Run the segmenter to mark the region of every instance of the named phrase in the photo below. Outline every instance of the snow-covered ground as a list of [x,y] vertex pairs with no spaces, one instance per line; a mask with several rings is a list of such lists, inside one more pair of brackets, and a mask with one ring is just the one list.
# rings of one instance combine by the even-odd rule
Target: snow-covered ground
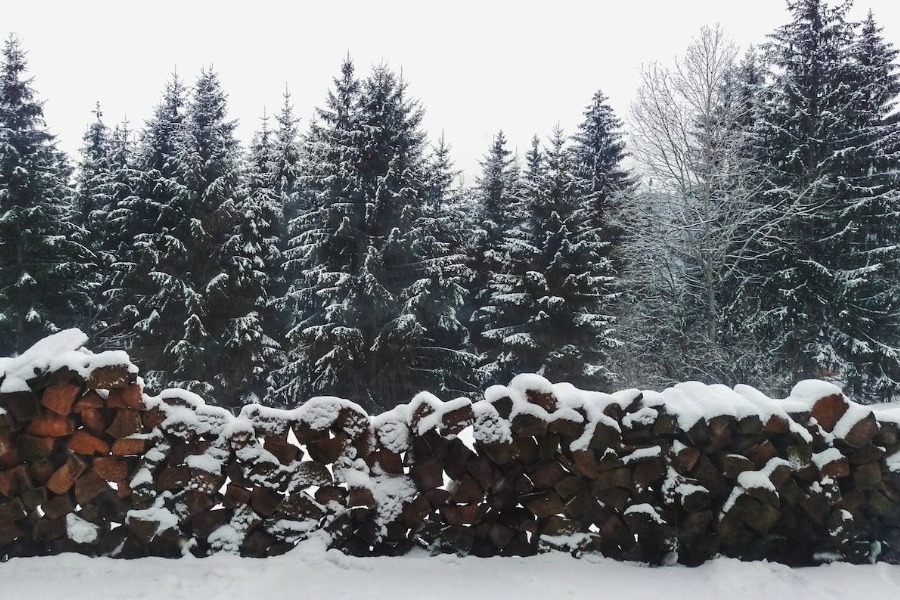
[[413,555],[400,558],[359,559],[345,556],[312,541],[281,557],[249,560],[220,554],[206,559],[142,559],[136,560],[94,559],[76,555],[11,560],[0,565],[0,599],[65,600],[132,599],[173,600],[205,598],[300,598],[421,600],[439,598],[541,600],[615,598],[666,600],[713,598],[735,600],[768,598],[819,599],[892,598],[900,594],[900,566],[835,564],[813,568],[793,569],[778,564],[718,559],[694,569],[682,567],[653,568],[590,557],[577,560],[561,552],[519,559]]

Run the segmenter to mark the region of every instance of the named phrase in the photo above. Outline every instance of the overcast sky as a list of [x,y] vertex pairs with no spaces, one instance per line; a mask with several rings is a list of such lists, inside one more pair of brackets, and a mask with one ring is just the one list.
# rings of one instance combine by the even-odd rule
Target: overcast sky
[[[362,76],[381,61],[404,73],[412,94],[426,106],[425,126],[434,139],[444,130],[459,168],[465,169],[470,183],[495,131],[503,129],[512,144],[523,153],[535,133],[544,138],[557,122],[571,133],[595,90],[602,89],[619,115],[625,117],[640,80],[641,65],[654,61],[668,62],[683,50],[702,25],[720,23],[741,47],[757,43],[788,18],[785,0],[647,0],[516,2],[453,0],[439,3],[424,1],[351,0],[285,3],[268,0],[236,3],[187,0],[142,2],[85,0],[58,2],[34,0],[4,5],[0,26],[18,34],[27,50],[33,83],[45,105],[45,116],[62,149],[73,153],[80,145],[95,103],[100,100],[108,125],[126,116],[136,128],[149,116],[174,68],[190,84],[204,65],[215,68],[229,96],[230,116],[239,120],[238,136],[248,142],[265,108],[270,114],[279,108],[285,84],[290,88],[302,128],[323,100],[343,57],[349,52]],[[856,0],[852,16],[859,19],[871,8],[889,40],[900,47],[900,0]]]

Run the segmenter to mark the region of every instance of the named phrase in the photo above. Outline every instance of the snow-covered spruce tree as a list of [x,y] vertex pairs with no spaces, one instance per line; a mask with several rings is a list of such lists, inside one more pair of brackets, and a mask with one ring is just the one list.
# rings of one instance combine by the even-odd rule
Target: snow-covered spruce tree
[[79,242],[84,235],[72,221],[72,194],[66,183],[69,173],[63,155],[57,150],[44,122],[42,106],[35,98],[35,92],[26,76],[27,65],[24,51],[18,39],[12,35],[4,43],[0,68],[0,357],[14,354],[26,349],[43,336],[65,327],[80,326],[90,330],[94,328],[93,284],[91,269],[93,254]]
[[144,378],[150,389],[161,389],[172,381],[169,364],[165,357],[165,348],[183,331],[184,319],[174,314],[173,308],[180,300],[182,287],[178,279],[165,276],[167,266],[187,251],[176,230],[185,218],[183,209],[174,201],[177,181],[176,157],[183,135],[186,94],[185,86],[176,74],[167,84],[162,98],[140,135],[134,158],[134,177],[131,183],[132,191],[118,202],[114,221],[123,241],[113,266],[113,283],[109,291],[111,304],[119,315],[110,332],[112,337],[123,342],[136,362],[141,364]]
[[133,252],[134,242],[130,228],[131,212],[140,175],[135,167],[135,146],[126,120],[115,126],[108,136],[106,163],[108,171],[98,192],[107,204],[109,212],[102,216],[104,222],[96,226],[102,228],[103,238],[99,243],[98,260],[102,266],[101,303],[99,314],[106,325],[97,335],[97,347],[112,349],[129,348],[133,334],[122,326],[129,321],[123,318],[122,309],[132,303],[129,290],[124,286],[129,265],[127,261]]
[[852,28],[846,20],[847,3],[832,9],[819,0],[798,0],[789,4],[791,22],[779,28],[771,35],[766,51],[776,77],[767,91],[767,101],[758,124],[758,144],[766,185],[765,193],[768,203],[775,205],[801,204],[803,210],[782,224],[780,242],[757,266],[755,277],[762,310],[758,328],[785,365],[788,379],[825,375],[835,355],[827,331],[831,304],[839,293],[835,287],[834,262],[824,254],[826,240],[843,225],[833,222],[839,157],[847,132],[846,114],[848,101],[846,52],[852,39]]
[[470,210],[471,218],[467,252],[472,270],[472,276],[468,285],[468,302],[461,313],[461,319],[467,321],[474,350],[479,354],[479,378],[482,383],[497,381],[502,375],[496,372],[496,358],[500,349],[493,340],[483,335],[491,317],[492,307],[488,285],[494,274],[501,273],[506,258],[502,246],[508,232],[521,223],[525,215],[519,195],[519,168],[516,156],[508,147],[505,135],[500,130],[495,136],[488,151],[481,161],[481,172],[473,191],[473,205]]
[[838,262],[835,276],[841,288],[841,296],[833,300],[831,325],[834,329],[832,345],[838,357],[833,366],[840,368],[842,378],[856,397],[872,401],[890,400],[900,387],[900,210],[900,182],[897,169],[900,159],[900,122],[894,113],[900,87],[900,78],[895,61],[898,51],[885,41],[871,11],[861,25],[850,51],[849,78],[851,97],[848,106],[849,135],[840,168],[838,192],[840,201],[835,212],[844,224],[829,241],[826,252]]
[[289,223],[295,219],[304,206],[304,197],[300,183],[301,171],[301,149],[298,125],[299,120],[295,115],[290,93],[286,90],[284,94],[282,107],[276,117],[277,126],[273,133],[272,164],[271,169],[276,193],[279,194],[283,215],[280,234],[283,238],[282,243],[282,252],[286,249],[290,234],[288,230]]
[[330,294],[342,295],[338,288],[347,284],[352,267],[359,268],[359,247],[351,236],[351,222],[358,231],[363,220],[360,209],[362,204],[354,189],[354,165],[353,137],[359,130],[358,106],[361,85],[349,58],[342,63],[340,76],[334,79],[334,89],[329,91],[324,108],[317,109],[317,118],[312,122],[301,152],[302,185],[308,194],[308,202],[288,224],[289,238],[284,265],[287,288],[283,302],[285,316],[288,320],[285,347],[285,364],[274,376],[273,403],[288,406],[298,405],[316,392],[337,381],[353,364],[340,368],[330,365],[331,361],[349,363],[357,352],[334,351],[327,361],[317,364],[315,357],[318,340],[328,339],[337,346],[360,348],[361,342],[352,328],[326,327],[329,318],[347,318],[336,314],[336,309],[326,312]]
[[462,318],[461,308],[469,302],[467,284],[472,278],[472,271],[468,264],[465,243],[467,214],[461,190],[457,187],[458,173],[450,156],[450,147],[442,134],[428,157],[425,166],[425,187],[424,200],[420,211],[417,237],[421,247],[420,252],[425,258],[418,279],[406,293],[408,310],[412,312],[434,342],[433,349],[422,353],[434,380],[445,394],[457,394],[477,390],[478,384],[474,369],[477,357],[471,350],[468,328]]
[[846,18],[849,2],[832,7],[818,0],[802,0],[789,4],[792,20],[772,34],[767,51],[773,66],[765,107],[758,124],[758,146],[766,180],[766,201],[773,205],[800,204],[803,208],[780,225],[780,245],[758,264],[756,275],[763,310],[758,328],[784,364],[791,380],[804,377],[832,377],[849,382],[862,399],[888,398],[896,386],[898,333],[894,310],[897,299],[892,273],[896,270],[896,188],[893,178],[896,130],[888,116],[897,90],[888,46],[876,48],[874,19],[863,25],[860,37]]
[[607,244],[602,239],[602,231],[592,225],[588,215],[593,205],[590,189],[583,189],[576,174],[575,159],[560,128],[555,128],[547,147],[542,153],[535,142],[526,156],[526,169],[522,179],[521,194],[525,216],[520,225],[509,230],[501,247],[505,254],[504,269],[492,275],[488,285],[491,303],[484,312],[489,316],[484,335],[499,347],[491,369],[501,380],[519,372],[537,372],[552,380],[567,381],[592,389],[606,388],[611,380],[607,352],[611,344],[608,289],[611,283],[609,259],[603,255]]
[[110,157],[110,131],[102,119],[102,112],[98,103],[93,112],[95,119],[84,134],[75,182],[74,211],[73,219],[87,232],[88,244],[94,252],[100,251],[108,215],[112,209],[109,196],[109,181],[111,172]]
[[[237,207],[242,216],[239,227],[230,243],[230,251],[243,258],[238,264],[247,280],[254,282],[254,294],[258,297],[257,308],[263,333],[272,341],[283,340],[283,321],[279,309],[285,283],[283,273],[283,245],[285,241],[284,211],[279,159],[273,136],[268,127],[268,118],[264,116],[260,130],[254,136],[247,159],[245,182],[246,189],[241,192],[241,199]],[[270,341],[266,364],[266,373],[260,373],[268,379],[276,368],[282,366],[283,360],[280,350],[276,351]]]
[[634,178],[622,165],[626,157],[624,136],[622,132],[623,124],[610,107],[607,98],[601,91],[597,91],[583,113],[584,117],[572,139],[573,169],[586,205],[586,216],[594,230],[601,232],[601,239],[606,244],[602,255],[609,259],[615,272],[620,274],[623,267],[620,251],[623,236],[622,223],[622,206],[633,192],[636,185]]
[[253,211],[243,211],[239,182],[240,168],[239,148],[234,136],[234,122],[226,119],[226,99],[215,72],[204,71],[198,78],[188,103],[181,83],[174,77],[144,134],[138,162],[141,172],[135,195],[125,203],[126,221],[135,243],[124,260],[125,289],[133,302],[122,311],[134,324],[133,354],[147,365],[148,382],[155,386],[181,386],[202,394],[214,403],[230,406],[257,399],[266,362],[276,346],[265,333],[260,308],[265,305],[264,267],[259,265],[258,247],[248,238],[257,227],[248,220]]
[[432,277],[440,266],[427,242],[422,215],[427,190],[425,140],[420,128],[422,112],[417,103],[408,98],[406,84],[384,66],[376,67],[366,80],[359,82],[348,58],[309,134],[303,180],[312,205],[291,224],[296,233],[288,252],[289,269],[304,275],[289,292],[300,309],[289,336],[288,397],[296,403],[298,393],[336,393],[359,401],[371,409],[387,407],[408,399],[419,389],[439,389],[461,349],[442,347],[439,342],[453,324],[436,317],[431,323],[419,321],[424,312],[433,313],[457,302],[452,293],[446,298],[442,289],[453,290]]
[[[265,320],[271,303],[270,286],[272,267],[267,263],[278,260],[273,223],[280,211],[258,198],[243,198],[240,187],[240,150],[234,135],[235,122],[227,119],[226,96],[215,72],[205,70],[197,79],[187,108],[182,142],[177,155],[178,184],[174,201],[184,208],[188,222],[182,224],[183,239],[188,252],[183,266],[186,279],[184,287],[185,339],[170,343],[167,354],[174,360],[176,378],[183,368],[187,385],[193,385],[195,368],[201,364],[205,367],[201,384],[218,404],[233,406],[258,400],[264,392],[264,378],[278,348],[278,343],[269,336]],[[193,330],[206,336],[199,344],[192,339]],[[203,362],[195,360],[200,353]]]

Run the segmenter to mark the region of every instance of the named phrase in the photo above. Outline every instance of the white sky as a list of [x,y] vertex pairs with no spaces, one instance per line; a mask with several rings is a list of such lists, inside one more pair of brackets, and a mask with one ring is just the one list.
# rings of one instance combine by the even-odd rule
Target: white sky
[[[175,67],[189,85],[204,65],[216,68],[229,95],[230,116],[239,120],[238,137],[248,142],[265,107],[270,115],[281,106],[281,95],[287,83],[304,128],[315,106],[320,106],[343,57],[349,52],[361,76],[381,60],[405,74],[412,94],[426,106],[426,127],[434,140],[444,130],[456,161],[471,182],[494,133],[501,128],[522,154],[535,132],[544,139],[557,121],[571,133],[595,90],[602,89],[621,118],[625,117],[639,83],[641,65],[656,60],[666,63],[683,50],[702,25],[720,23],[741,47],[763,41],[766,34],[787,21],[786,0],[655,0],[518,2],[450,0],[439,3],[420,0],[347,0],[285,3],[269,0],[236,3],[189,0],[155,0],[148,2],[85,0],[59,2],[34,0],[4,5],[0,33],[17,32],[27,51],[34,84],[45,105],[45,116],[62,149],[75,152],[99,99],[109,126],[126,117],[138,128],[150,114]],[[861,19],[871,7],[888,40],[900,47],[900,0],[857,0],[851,16]]]

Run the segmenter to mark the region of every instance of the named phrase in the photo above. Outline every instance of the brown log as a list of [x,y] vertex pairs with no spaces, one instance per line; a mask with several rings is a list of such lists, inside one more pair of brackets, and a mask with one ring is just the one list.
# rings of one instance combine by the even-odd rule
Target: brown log
[[226,506],[235,507],[248,504],[250,501],[251,495],[251,491],[243,487],[230,483],[226,486],[225,497],[225,502]]
[[73,419],[47,411],[39,415],[35,420],[31,422],[27,429],[27,433],[35,436],[57,438],[72,435],[75,430],[75,423]]
[[20,537],[26,535],[26,531],[18,523],[11,521],[0,521],[0,548],[1,548]]
[[145,439],[137,438],[125,438],[123,439],[119,439],[114,442],[112,448],[112,454],[115,456],[139,456],[145,453],[147,443]]
[[810,414],[825,431],[831,432],[836,424],[849,408],[849,405],[842,395],[838,394],[833,394],[820,399],[814,403]]
[[349,508],[361,506],[368,508],[374,508],[376,504],[372,490],[368,488],[354,487],[349,489],[347,500],[347,507]]
[[106,433],[117,439],[126,438],[141,431],[142,427],[142,423],[139,411],[128,409],[118,409],[115,414],[115,417],[111,425],[107,428]]
[[223,508],[221,509],[216,509],[201,513],[194,516],[192,522],[194,531],[201,537],[207,537],[220,527],[224,525],[228,522],[229,511]]
[[869,444],[879,433],[879,424],[871,410],[867,416],[855,423],[850,429],[846,436],[842,440],[854,448],[861,448]]
[[549,490],[558,483],[570,474],[557,462],[553,461],[538,467],[528,474],[536,489],[543,490]]
[[477,504],[466,504],[462,505],[451,505],[441,508],[440,511],[446,523],[452,525],[472,525],[480,522],[485,513],[485,509],[483,505]]
[[47,501],[48,497],[46,488],[42,487],[36,487],[25,491],[19,496],[26,510],[30,512],[36,509],[45,502]]
[[41,508],[46,516],[53,519],[62,517],[75,510],[76,505],[70,494],[64,494],[52,498],[42,504]]
[[497,442],[495,443],[479,444],[480,450],[493,462],[498,465],[504,465],[516,459],[519,455],[519,448],[517,444],[513,442]]
[[584,479],[573,476],[567,476],[556,484],[555,484],[553,488],[563,499],[567,501],[587,489],[588,485]]
[[307,443],[307,450],[310,456],[315,460],[322,463],[329,464],[335,462],[341,455],[346,447],[349,439],[345,432],[340,432],[332,438],[318,438]]
[[109,365],[96,368],[88,375],[88,386],[93,389],[99,389],[110,390],[126,386],[134,380],[135,374],[131,373],[127,365]]
[[622,467],[623,468],[612,469],[601,471],[596,478],[592,481],[591,486],[593,491],[609,489],[613,487],[617,487],[625,489],[631,489],[633,484],[631,472],[628,468]]
[[98,409],[104,407],[104,400],[95,390],[89,390],[82,396],[76,400],[71,409],[71,413],[80,413],[87,409]]
[[23,423],[31,421],[39,415],[40,404],[37,397],[29,390],[24,392],[16,392],[3,394],[3,403],[6,409],[19,423]]
[[471,402],[457,409],[448,412],[441,416],[441,430],[444,435],[456,435],[474,422],[474,414]]
[[613,487],[606,489],[592,489],[592,495],[605,506],[613,508],[619,512],[624,511],[630,501],[630,493],[626,489],[618,487]]
[[47,458],[28,463],[28,473],[33,482],[37,485],[44,485],[50,478],[55,471],[57,466],[52,460]]
[[167,467],[162,470],[156,478],[155,484],[156,489],[160,491],[175,491],[183,489],[186,487],[191,478],[191,472],[189,467],[185,466],[176,466],[172,467]]
[[5,502],[0,502],[0,523],[7,521],[20,521],[26,518],[28,513],[19,497],[10,499]]
[[23,493],[35,486],[25,465],[21,465],[12,469],[0,471],[0,496],[12,497]]
[[877,463],[868,463],[870,464],[859,465],[855,467],[852,474],[854,482],[857,488],[863,490],[881,490],[885,488],[880,468]]
[[85,407],[80,412],[81,421],[86,429],[95,435],[104,435],[105,431],[108,426],[108,422],[105,410],[101,408]]
[[564,513],[565,505],[560,498],[555,492],[547,492],[524,503],[527,509],[538,518],[544,518],[552,515]]
[[54,493],[60,495],[65,493],[73,486],[75,482],[87,469],[87,464],[75,455],[70,453],[66,462],[55,472],[45,486]]
[[68,448],[73,452],[86,455],[107,455],[110,451],[110,446],[101,439],[88,433],[85,429],[77,430],[68,443]]
[[573,464],[576,470],[583,476],[589,479],[593,479],[599,476],[600,469],[593,450],[577,450],[572,453]]
[[0,434],[10,434],[18,429],[15,418],[8,412],[0,413]]
[[80,386],[71,383],[51,385],[44,389],[41,398],[41,405],[47,408],[51,411],[59,415],[65,416],[70,413],[73,405],[81,390]]
[[277,492],[268,488],[257,486],[252,490],[250,497],[250,506],[259,515],[265,517],[270,517],[274,514],[278,503],[282,500],[282,496]]
[[136,410],[144,409],[143,394],[141,387],[135,383],[124,387],[120,387],[110,390],[106,405],[110,408],[122,408]]
[[38,520],[32,531],[32,536],[36,541],[48,542],[63,538],[67,535],[67,526],[65,518],[48,518],[46,515]]
[[11,433],[7,434],[0,434],[0,469],[6,469],[11,468],[17,465],[19,460],[15,442]]
[[86,505],[99,495],[111,489],[107,481],[91,470],[86,473],[77,479],[74,485],[75,495],[77,502],[82,505]]
[[413,464],[410,470],[410,474],[418,489],[423,491],[440,487],[443,483],[443,471],[441,463],[438,459],[429,459]]
[[331,485],[327,485],[325,486],[321,486],[314,494],[315,501],[325,506],[333,502],[343,504],[345,500],[347,492],[342,488]]
[[302,452],[300,448],[290,443],[284,438],[280,436],[265,436],[263,445],[264,449],[274,455],[282,465],[288,465],[297,459],[301,458]]
[[547,433],[548,422],[536,416],[527,414],[518,414],[511,420],[511,429],[514,434],[521,437],[542,436]]
[[464,473],[461,479],[455,483],[455,487],[451,491],[451,502],[463,504],[480,502],[484,500],[485,492],[472,475],[468,473]]
[[384,449],[381,449],[374,452],[372,455],[373,464],[377,462],[383,472],[391,474],[399,475],[404,473],[403,461],[401,454]]
[[129,473],[129,467],[127,461],[122,458],[110,456],[102,456],[94,458],[92,465],[95,473],[103,479],[110,482],[116,482],[126,479]]
[[190,515],[192,517],[209,510],[215,505],[215,503],[208,494],[193,490],[187,490],[183,496],[182,500]]
[[317,520],[325,516],[325,512],[305,493],[294,493],[289,495],[279,503],[276,509],[275,517],[283,517],[294,520],[308,519],[309,518]]

